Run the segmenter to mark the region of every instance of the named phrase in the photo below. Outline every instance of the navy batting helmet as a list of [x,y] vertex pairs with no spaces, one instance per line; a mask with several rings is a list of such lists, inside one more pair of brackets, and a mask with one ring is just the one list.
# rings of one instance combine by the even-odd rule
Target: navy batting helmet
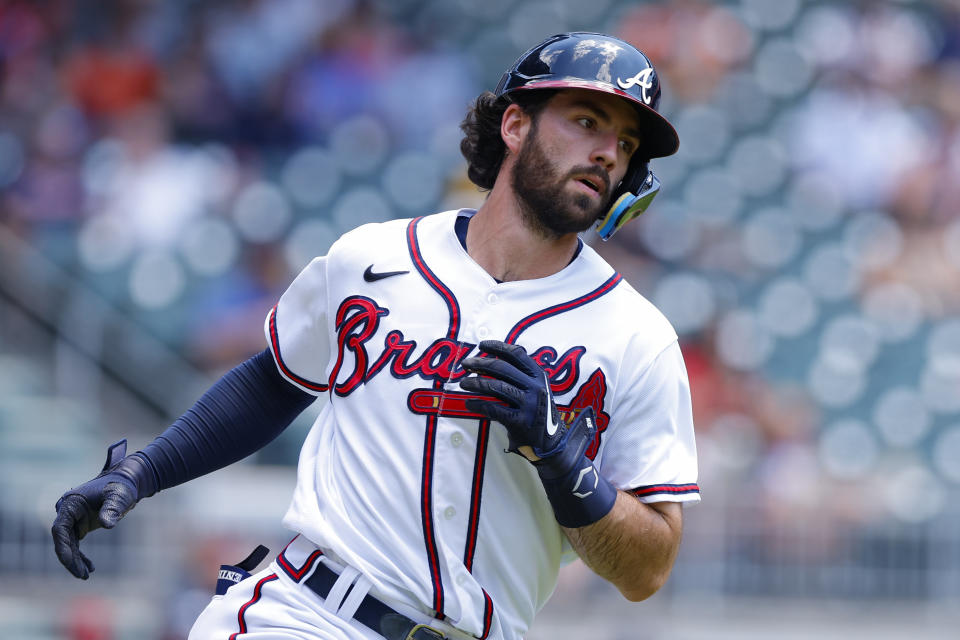
[[605,34],[586,32],[572,32],[552,36],[525,52],[503,75],[495,92],[496,96],[508,96],[512,93],[525,90],[575,88],[599,91],[619,96],[627,100],[636,108],[644,137],[629,166],[625,176],[612,195],[610,208],[597,220],[597,234],[605,241],[627,222],[644,212],[659,190],[661,184],[649,168],[650,159],[674,154],[679,146],[679,139],[672,125],[657,111],[661,94],[659,77],[650,60],[640,51],[625,41]]

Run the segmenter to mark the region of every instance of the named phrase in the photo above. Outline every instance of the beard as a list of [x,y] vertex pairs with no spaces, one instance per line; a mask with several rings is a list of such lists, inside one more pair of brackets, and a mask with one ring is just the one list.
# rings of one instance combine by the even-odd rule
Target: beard
[[[590,228],[603,212],[608,198],[610,180],[608,172],[595,165],[575,167],[565,174],[560,176],[560,170],[548,158],[540,142],[535,120],[526,142],[519,152],[511,171],[512,182],[525,226],[544,238],[555,238],[572,233],[580,233]],[[580,193],[570,193],[565,190],[566,184],[573,175],[592,175],[602,180],[604,189],[599,198]]]

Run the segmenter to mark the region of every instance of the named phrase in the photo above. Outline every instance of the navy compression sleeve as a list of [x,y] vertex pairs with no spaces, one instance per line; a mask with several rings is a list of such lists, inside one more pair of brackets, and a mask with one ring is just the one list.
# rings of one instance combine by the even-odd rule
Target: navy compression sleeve
[[269,350],[264,350],[228,372],[209,389],[189,410],[142,450],[132,454],[146,464],[131,466],[138,467],[135,478],[140,499],[227,466],[259,450],[281,433],[316,398],[287,382],[277,370]]

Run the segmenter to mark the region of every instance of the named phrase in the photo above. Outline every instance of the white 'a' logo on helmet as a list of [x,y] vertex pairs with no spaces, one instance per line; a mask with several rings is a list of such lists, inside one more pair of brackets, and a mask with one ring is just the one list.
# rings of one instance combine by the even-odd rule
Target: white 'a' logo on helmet
[[654,71],[653,67],[647,67],[639,72],[634,76],[622,81],[618,76],[617,83],[622,89],[626,90],[638,84],[642,89],[642,99],[645,104],[649,104],[651,99],[647,92],[651,88],[653,84],[651,76]]

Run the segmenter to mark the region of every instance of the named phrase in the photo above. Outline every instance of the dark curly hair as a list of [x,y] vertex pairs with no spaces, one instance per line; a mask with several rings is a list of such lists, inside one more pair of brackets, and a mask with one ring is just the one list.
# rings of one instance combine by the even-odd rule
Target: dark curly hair
[[488,90],[482,93],[470,108],[460,126],[464,136],[460,144],[461,153],[468,162],[467,174],[470,180],[480,188],[486,190],[492,189],[506,152],[506,147],[501,137],[500,130],[503,114],[511,102],[518,104],[534,121],[556,91],[544,89],[513,92],[510,96],[497,96]]

